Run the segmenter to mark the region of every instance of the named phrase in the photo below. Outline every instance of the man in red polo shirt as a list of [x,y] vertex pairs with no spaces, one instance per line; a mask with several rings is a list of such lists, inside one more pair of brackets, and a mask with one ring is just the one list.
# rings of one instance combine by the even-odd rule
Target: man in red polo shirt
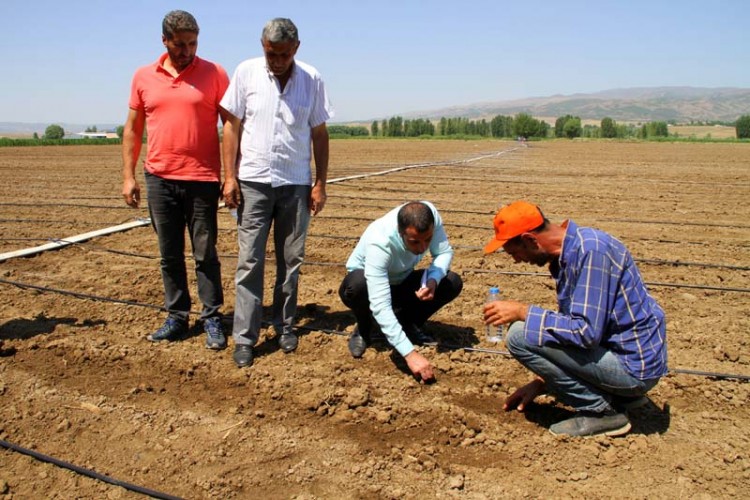
[[127,205],[137,208],[141,198],[140,187],[135,176],[145,126],[148,134],[147,155],[144,165],[150,217],[159,242],[167,318],[162,327],[147,337],[151,341],[174,340],[186,333],[191,305],[184,254],[186,225],[189,231],[194,256],[199,296],[203,304],[201,317],[206,335],[206,346],[211,349],[223,349],[227,345],[219,311],[223,303],[219,258],[216,250],[218,201],[220,194],[220,151],[217,126],[219,116],[225,119],[219,103],[228,85],[228,76],[221,66],[196,57],[199,28],[195,18],[187,12],[177,10],[168,13],[162,23],[163,41],[166,51],[155,63],[139,68],[133,78],[129,103],[129,111],[123,134],[123,195]]

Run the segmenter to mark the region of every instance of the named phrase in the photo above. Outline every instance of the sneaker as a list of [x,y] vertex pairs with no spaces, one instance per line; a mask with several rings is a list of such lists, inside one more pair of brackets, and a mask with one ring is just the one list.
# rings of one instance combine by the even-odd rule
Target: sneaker
[[586,411],[579,411],[574,417],[552,425],[549,429],[553,435],[584,436],[590,436],[602,434],[608,436],[619,436],[625,434],[632,428],[628,418],[624,413],[618,413],[614,411],[597,413]]
[[283,352],[288,353],[292,352],[297,348],[298,344],[298,337],[293,333],[284,333],[279,336],[278,343]]
[[409,339],[414,345],[421,346],[434,346],[438,344],[434,337],[425,332],[422,328],[414,324],[407,324],[403,326],[403,329]]
[[154,342],[165,341],[163,340],[171,341],[183,335],[187,332],[187,323],[171,317],[168,317],[163,325],[155,332],[147,336],[147,340]]
[[348,348],[351,354],[355,358],[361,358],[363,355],[367,347],[367,343],[363,337],[360,333],[358,327],[355,328],[348,341]]
[[244,344],[237,344],[233,354],[233,358],[238,368],[247,367],[253,364],[253,350],[252,346]]
[[211,317],[204,320],[204,331],[206,334],[206,348],[214,350],[221,350],[226,348],[227,342],[223,325],[219,316],[215,317]]

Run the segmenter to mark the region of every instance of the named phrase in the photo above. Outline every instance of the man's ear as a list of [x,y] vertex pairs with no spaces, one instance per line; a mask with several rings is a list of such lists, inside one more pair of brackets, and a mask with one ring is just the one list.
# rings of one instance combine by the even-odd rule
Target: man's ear
[[525,245],[529,248],[534,249],[538,249],[539,245],[537,240],[537,236],[534,233],[528,232],[521,234],[521,238]]

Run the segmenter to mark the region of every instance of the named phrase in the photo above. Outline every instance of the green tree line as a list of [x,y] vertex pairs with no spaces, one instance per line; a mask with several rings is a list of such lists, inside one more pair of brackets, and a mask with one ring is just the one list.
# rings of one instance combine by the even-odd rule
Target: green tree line
[[390,137],[449,136],[472,136],[501,138],[520,137],[528,138],[535,137],[547,137],[549,130],[549,126],[546,122],[536,119],[525,113],[520,113],[514,117],[498,115],[489,121],[485,119],[473,120],[462,117],[441,117],[436,126],[432,121],[425,119],[404,119],[400,116],[396,116],[380,121],[373,121],[370,127],[371,136]]
[[[557,118],[553,127],[544,121],[536,119],[526,113],[519,113],[514,116],[497,115],[490,120],[473,120],[463,117],[441,118],[436,124],[426,119],[404,119],[399,116],[372,122],[369,129],[365,126],[329,125],[328,130],[333,137],[372,137],[471,136],[502,138],[543,138],[552,137],[573,139],[578,137],[589,138],[624,139],[660,139],[670,137],[667,121],[655,121],[637,125],[631,124],[620,124],[610,117],[603,118],[599,125],[583,125],[580,117],[567,114]],[[119,139],[88,138],[69,140],[64,139],[65,131],[60,125],[52,124],[47,127],[41,139],[35,132],[32,139],[22,138],[0,138],[0,146],[71,145],[86,145],[117,144],[121,143],[124,127],[119,125],[116,130]],[[729,124],[735,126],[737,139],[750,139],[750,114],[745,114]],[[86,128],[86,132],[96,132],[96,126]],[[144,130],[144,144],[147,136]]]

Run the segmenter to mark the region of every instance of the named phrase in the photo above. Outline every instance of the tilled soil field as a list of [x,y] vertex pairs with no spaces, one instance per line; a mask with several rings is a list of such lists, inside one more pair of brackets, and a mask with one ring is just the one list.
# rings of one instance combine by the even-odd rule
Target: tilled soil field
[[[529,147],[502,141],[435,141],[349,140],[332,142],[328,205],[311,223],[300,284],[298,320],[301,346],[288,356],[278,349],[271,330],[263,332],[253,367],[236,369],[229,350],[207,351],[199,324],[181,341],[154,345],[144,338],[164,320],[156,238],[148,225],[32,256],[0,262],[0,436],[3,440],[144,488],[185,498],[470,498],[531,497],[746,498],[750,489],[750,385],[741,376],[750,375],[750,147],[746,144],[680,144],[566,141],[534,143]],[[525,413],[501,412],[503,398],[532,377],[497,346],[485,343],[480,317],[486,288],[498,284],[506,297],[555,308],[554,282],[541,268],[514,263],[501,253],[484,257],[481,248],[492,235],[492,217],[498,206],[516,199],[533,200],[556,223],[566,218],[613,233],[631,249],[651,290],[667,313],[671,373],[650,393],[652,404],[632,414],[633,432],[622,438],[556,438],[545,427],[570,414],[568,409],[543,396]],[[432,200],[440,210],[456,253],[452,268],[464,278],[464,292],[429,321],[426,328],[440,340],[438,348],[419,348],[437,366],[437,384],[420,385],[385,343],[368,350],[363,359],[352,359],[345,344],[355,319],[337,298],[345,261],[366,224],[400,203],[412,199]],[[146,217],[146,209],[130,210],[120,199],[120,147],[0,148],[0,254]],[[7,498],[139,498],[140,494],[10,451],[0,449],[0,496]],[[223,208],[219,213],[226,324],[231,327],[237,245],[233,219]],[[269,249],[266,271],[266,305],[274,276],[274,252]],[[691,369],[730,377],[688,374]]]

